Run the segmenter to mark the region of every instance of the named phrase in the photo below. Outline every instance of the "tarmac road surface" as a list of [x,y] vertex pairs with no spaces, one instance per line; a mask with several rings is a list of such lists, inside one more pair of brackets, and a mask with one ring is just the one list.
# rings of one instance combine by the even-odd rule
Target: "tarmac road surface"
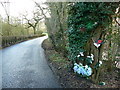
[[48,65],[48,64],[45,57],[44,51],[41,46],[42,42],[46,39],[47,39],[47,36],[43,36],[45,37],[42,37],[27,41],[14,45],[10,47],[8,47],[0,51],[1,53],[2,51],[2,88],[59,88],[61,87],[49,66]]

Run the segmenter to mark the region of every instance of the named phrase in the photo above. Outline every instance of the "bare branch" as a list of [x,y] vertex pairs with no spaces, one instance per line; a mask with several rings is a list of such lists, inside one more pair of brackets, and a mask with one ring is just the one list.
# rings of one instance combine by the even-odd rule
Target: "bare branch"
[[36,1],[35,3],[37,6],[37,8],[38,6],[41,11],[45,19],[46,18],[47,18],[44,12],[42,7],[40,5],[40,3],[39,5]]
[[117,20],[117,18],[115,18],[115,22],[120,26],[120,24]]
[[25,20],[27,21],[28,27],[28,28],[32,27],[34,31],[34,35],[35,34],[37,25],[38,25],[39,21],[43,19],[44,17],[44,16],[40,14],[39,10],[35,10],[37,11],[33,12],[33,17],[30,19],[27,18],[27,15],[23,15]]

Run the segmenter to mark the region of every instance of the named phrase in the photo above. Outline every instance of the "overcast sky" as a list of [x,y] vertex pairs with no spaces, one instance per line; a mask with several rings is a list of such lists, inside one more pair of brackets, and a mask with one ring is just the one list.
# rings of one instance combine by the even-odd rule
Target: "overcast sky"
[[[23,14],[27,11],[30,16],[31,16],[31,14],[34,9],[35,5],[33,1],[41,2],[45,2],[47,0],[0,0],[0,2],[4,2],[9,1],[10,3],[9,7],[7,8],[10,12],[9,11],[10,16],[18,17],[22,14]],[[4,19],[6,16],[4,9],[0,3],[0,14]],[[4,3],[4,5],[5,5],[5,4]]]

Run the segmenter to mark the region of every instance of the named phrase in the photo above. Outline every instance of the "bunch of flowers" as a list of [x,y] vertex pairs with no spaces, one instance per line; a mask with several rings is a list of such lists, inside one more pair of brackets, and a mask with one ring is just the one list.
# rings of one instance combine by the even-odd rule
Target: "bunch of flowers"
[[92,75],[92,68],[87,65],[83,66],[80,62],[79,64],[75,63],[74,62],[74,67],[73,68],[74,72],[81,75],[85,77],[85,76],[89,76]]
[[[83,64],[82,63],[76,64],[78,63],[74,63],[74,67],[73,68],[74,72],[78,74],[84,76],[82,77],[86,77],[87,75],[87,77],[92,75],[92,68],[89,66],[93,63],[94,59],[94,55],[92,53],[91,55],[86,57],[85,62],[86,60],[87,65],[83,66]],[[94,67],[95,69],[99,68],[102,64],[102,61],[99,61],[99,63],[98,61]],[[84,57],[84,55],[85,57],[84,52],[80,52],[77,56],[79,58],[80,57]]]

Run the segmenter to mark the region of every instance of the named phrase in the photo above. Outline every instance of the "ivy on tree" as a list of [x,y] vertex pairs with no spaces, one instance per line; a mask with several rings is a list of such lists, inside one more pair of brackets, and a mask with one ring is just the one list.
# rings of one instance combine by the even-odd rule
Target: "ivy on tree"
[[84,48],[88,41],[93,37],[93,33],[96,29],[98,26],[102,26],[104,27],[108,26],[111,22],[112,19],[111,19],[110,15],[114,14],[115,11],[118,6],[118,2],[117,4],[115,3],[105,2],[107,3],[103,2],[78,2],[74,3],[71,3],[69,7],[68,24],[68,31],[67,29],[68,34],[69,48],[68,47],[69,55],[69,59],[72,60],[73,64],[77,62],[77,63],[82,62],[82,64],[84,64],[91,65],[93,61],[92,60],[91,58],[87,58],[85,57],[86,55],[83,57],[82,56],[78,57],[77,57],[80,52],[84,52],[88,51]]

